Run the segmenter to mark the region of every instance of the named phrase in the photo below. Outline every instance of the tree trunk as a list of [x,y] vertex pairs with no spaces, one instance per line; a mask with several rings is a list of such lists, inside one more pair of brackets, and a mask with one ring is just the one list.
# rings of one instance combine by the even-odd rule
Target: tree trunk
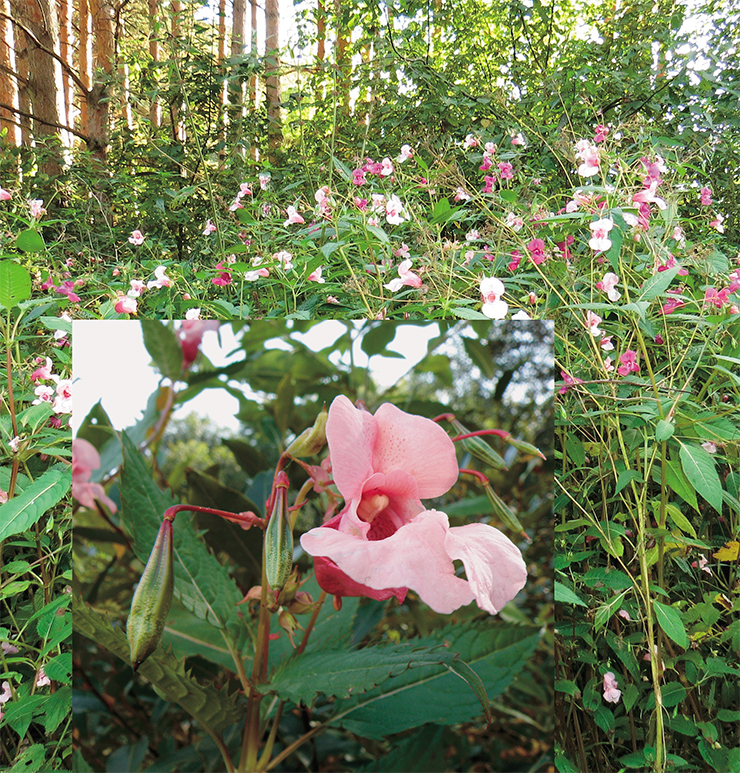
[[[60,45],[59,54],[70,70],[74,70],[73,55],[73,49],[70,43],[72,32],[72,0],[60,0],[59,7],[60,14],[59,25],[60,33],[59,37]],[[74,123],[73,111],[74,97],[74,88],[67,69],[61,68],[63,102],[63,115],[62,124],[73,127]],[[64,131],[64,144],[71,146],[72,142],[72,135]]]
[[[149,52],[151,63],[152,80],[156,82],[158,76],[159,46],[156,28],[158,4],[157,0],[148,0],[149,16]],[[151,128],[154,130],[158,129],[161,123],[161,110],[159,98],[155,94],[151,100],[149,108],[149,120]]]
[[[228,91],[229,113],[229,140],[233,145],[235,152],[243,153],[243,148],[238,141],[242,134],[244,111],[245,89],[241,78],[234,78],[230,83]],[[246,0],[233,0],[233,14],[231,34],[230,51],[232,58],[242,57],[245,48],[246,14]],[[232,74],[236,75],[241,67],[237,62],[232,69]]]
[[281,102],[280,86],[279,63],[279,0],[266,0],[265,80],[266,86],[266,102],[268,122],[267,130],[268,136],[268,155],[272,163],[277,163],[277,153],[282,143]]
[[[181,0],[170,0],[171,24],[171,33],[173,40],[173,45],[178,52],[180,50],[182,31],[182,5]],[[184,122],[182,119],[182,106],[180,102],[174,102],[170,104],[170,109],[172,125],[172,134],[175,141],[185,142],[186,134]]]
[[342,0],[334,0],[334,6],[336,26],[335,63],[337,71],[335,97],[341,106],[342,115],[349,116],[350,89],[349,64],[347,50],[349,42],[346,25],[343,18]]
[[[19,140],[17,129],[18,120],[17,115],[12,109],[18,106],[17,100],[18,88],[17,70],[15,66],[16,55],[14,49],[15,32],[10,21],[3,18],[0,22],[0,105],[7,105],[8,108],[0,107],[0,143],[16,146]],[[0,0],[0,7],[6,15],[10,13],[10,8],[8,0]]]
[[93,80],[88,99],[88,114],[87,133],[89,140],[89,146],[95,157],[104,163],[106,159],[110,135],[110,118],[108,104],[110,78],[113,70],[113,58],[114,54],[112,9],[107,0],[89,0],[93,33]]
[[[85,87],[89,90],[91,81],[90,64],[90,16],[88,0],[79,0],[79,68],[78,73],[81,80]],[[79,107],[79,126],[80,130],[84,131],[88,124],[88,119],[87,100],[86,95],[81,95]]]

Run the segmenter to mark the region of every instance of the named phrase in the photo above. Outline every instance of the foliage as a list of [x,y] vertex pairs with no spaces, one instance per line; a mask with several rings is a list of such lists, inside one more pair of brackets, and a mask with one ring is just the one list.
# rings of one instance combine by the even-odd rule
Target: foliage
[[[445,744],[453,743],[457,764],[466,766],[520,743],[524,747],[507,755],[522,770],[548,758],[552,695],[540,675],[552,667],[550,555],[550,487],[541,460],[502,444],[509,470],[490,470],[463,452],[459,464],[490,473],[500,495],[516,511],[532,543],[523,547],[530,575],[525,590],[494,619],[473,604],[445,617],[433,612],[410,593],[404,603],[345,597],[339,610],[328,602],[316,608],[315,623],[295,632],[293,645],[273,614],[266,680],[261,685],[261,737],[282,769],[324,769],[338,755],[349,768],[358,769],[383,758],[403,759],[416,742],[431,741],[419,758],[435,766]],[[147,428],[160,427],[161,416],[154,411],[118,437],[97,405],[94,423],[84,422],[78,436],[95,441],[105,458],[108,443],[118,446],[120,472],[102,479],[121,510],[79,508],[76,514],[75,609],[80,618],[75,645],[82,654],[75,682],[83,697],[75,720],[82,738],[76,762],[80,769],[106,769],[126,758],[129,770],[145,769],[153,764],[184,770],[223,769],[222,754],[238,759],[247,698],[242,674],[252,673],[260,603],[235,604],[260,580],[262,533],[211,517],[178,513],[175,525],[175,597],[161,645],[132,682],[125,637],[120,629],[142,564],[148,556],[164,508],[173,502],[152,459],[168,464],[164,441],[153,435],[151,454],[142,452],[130,437],[146,438]],[[387,389],[378,388],[367,370],[340,356],[360,347],[369,357],[390,356],[398,328],[394,323],[346,325],[336,340],[316,352],[301,341],[314,322],[231,323],[243,347],[233,363],[216,368],[201,355],[198,366],[182,374],[177,402],[183,403],[206,389],[217,399],[227,373],[230,392],[239,398],[240,438],[222,438],[248,479],[240,491],[222,486],[212,463],[180,497],[192,504],[261,513],[281,450],[312,423],[321,406],[339,394],[362,398],[371,408],[389,400],[405,410],[431,416],[454,411],[469,428],[491,427],[491,413],[522,440],[548,443],[551,331],[545,323],[524,323],[515,329],[487,323],[440,325],[412,374]],[[463,477],[439,503],[455,525],[490,519],[490,504],[477,483]],[[312,493],[296,524],[296,536],[321,523],[328,501]],[[149,352],[161,373],[169,367],[168,346],[179,347],[169,328],[151,322],[161,333]],[[298,549],[294,555],[313,600],[321,598],[308,556]],[[465,370],[465,389],[440,351],[449,351]],[[305,477],[294,465],[289,468],[292,502]],[[530,417],[527,423],[507,424],[517,406]],[[115,695],[115,707],[101,703],[95,695]],[[526,380],[532,392],[513,384]],[[274,721],[276,736],[265,735]],[[244,386],[257,395],[246,399]]]

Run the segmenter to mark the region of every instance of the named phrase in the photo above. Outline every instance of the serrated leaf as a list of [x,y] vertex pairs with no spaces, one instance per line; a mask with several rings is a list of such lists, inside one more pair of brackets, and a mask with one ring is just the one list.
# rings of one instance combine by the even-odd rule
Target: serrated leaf
[[653,604],[655,611],[657,622],[668,637],[684,649],[688,649],[689,643],[688,637],[682,620],[678,611],[673,607],[654,600]]
[[558,581],[554,581],[554,598],[556,602],[561,603],[572,604],[582,606],[589,606],[569,588]]
[[672,422],[662,419],[657,422],[655,435],[658,442],[663,442],[668,440],[673,435],[675,428],[674,424]]
[[[185,671],[184,660],[178,661],[173,654],[166,652],[161,646],[138,668],[138,673],[149,679],[158,695],[167,701],[177,703],[204,726],[218,733],[243,717],[243,711],[237,705],[237,694],[228,694],[225,689],[218,690],[210,684],[202,686]],[[130,663],[128,642],[122,630],[117,628],[84,603],[80,597],[75,596],[73,600],[75,631],[94,641],[126,662]]]
[[445,752],[454,741],[454,737],[448,727],[433,724],[429,724],[421,728],[403,741],[385,756],[362,768],[360,773],[388,773],[388,771],[404,771],[404,773],[442,773],[449,769]]
[[[376,739],[427,723],[452,724],[471,720],[481,715],[481,705],[477,697],[463,681],[443,666],[428,665],[406,670],[359,696],[335,702],[336,715],[329,721],[364,737]],[[423,648],[442,643],[476,671],[487,691],[491,700],[506,689],[534,651],[540,638],[540,630],[488,620],[468,626],[453,625],[412,643]]]
[[451,312],[457,319],[482,320],[490,320],[481,312],[474,309],[463,307],[456,307],[451,310]]
[[[68,717],[72,709],[72,687],[69,685],[64,685],[50,695],[46,696],[46,701],[44,705],[44,726],[47,733],[51,733],[55,731],[64,719]],[[71,673],[71,662],[70,663],[70,675]],[[48,676],[53,679],[49,673]],[[71,660],[71,652],[69,655]]]
[[665,292],[680,270],[681,266],[675,266],[662,272],[658,272],[647,279],[643,284],[638,301],[648,301],[653,299]]
[[70,489],[72,480],[71,470],[54,467],[45,472],[33,483],[26,487],[22,493],[0,506],[0,541],[25,531],[38,522],[45,512],[58,503]]
[[[40,744],[35,744],[25,749],[20,756],[16,757],[12,768],[4,768],[10,773],[38,773],[45,765],[45,747]],[[47,732],[51,732],[47,728]],[[68,708],[67,713],[70,713]]]
[[0,307],[9,309],[28,299],[31,293],[31,280],[29,272],[22,266],[12,261],[7,260],[0,262]]
[[683,470],[690,484],[717,512],[722,513],[722,486],[714,458],[705,449],[698,445],[691,445],[681,444],[679,451],[679,456]]
[[182,373],[183,361],[182,349],[173,330],[161,321],[153,319],[142,319],[141,324],[144,344],[160,374],[174,382],[180,379]]
[[3,724],[9,725],[23,739],[32,721],[38,717],[43,716],[45,711],[44,707],[48,696],[36,694],[37,695],[28,695],[16,701],[9,701],[4,705],[3,716]]

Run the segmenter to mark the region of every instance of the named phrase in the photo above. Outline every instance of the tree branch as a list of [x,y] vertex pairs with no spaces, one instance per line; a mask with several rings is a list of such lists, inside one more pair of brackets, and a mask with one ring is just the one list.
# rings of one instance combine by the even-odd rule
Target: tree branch
[[[7,104],[0,102],[0,109],[5,109],[17,115],[29,118],[39,123],[66,131],[67,131],[88,143],[91,141],[88,136],[73,128],[68,126],[38,118],[33,113],[29,113]],[[22,126],[18,122],[16,125]],[[14,121],[9,122],[16,123]]]
[[68,64],[65,60],[60,57],[57,53],[43,45],[32,31],[12,16],[0,11],[0,17],[9,20],[26,34],[34,43],[37,47],[59,62],[62,67],[84,95],[88,96],[90,92],[77,74]]
[[0,65],[0,71],[4,72],[13,77],[21,84],[25,87],[29,86],[28,85],[29,81],[21,76],[13,70],[4,65]]

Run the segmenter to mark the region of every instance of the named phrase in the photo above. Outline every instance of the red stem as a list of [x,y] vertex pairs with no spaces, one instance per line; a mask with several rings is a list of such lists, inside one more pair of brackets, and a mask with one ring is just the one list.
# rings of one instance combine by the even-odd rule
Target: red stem
[[255,525],[265,529],[265,520],[259,517],[250,511],[236,514],[231,512],[223,511],[205,507],[189,505],[176,505],[167,509],[164,514],[163,518],[168,520],[173,521],[177,513],[181,511],[188,511],[214,514],[232,522],[241,524],[246,523],[249,527]]
[[463,440],[472,437],[488,435],[495,435],[504,438],[510,437],[510,433],[503,430],[495,429],[485,429],[467,433],[453,438],[453,442]]
[[461,469],[459,470],[460,474],[465,473],[472,475],[477,478],[483,486],[490,484],[489,479],[482,473],[476,470],[470,469]]

